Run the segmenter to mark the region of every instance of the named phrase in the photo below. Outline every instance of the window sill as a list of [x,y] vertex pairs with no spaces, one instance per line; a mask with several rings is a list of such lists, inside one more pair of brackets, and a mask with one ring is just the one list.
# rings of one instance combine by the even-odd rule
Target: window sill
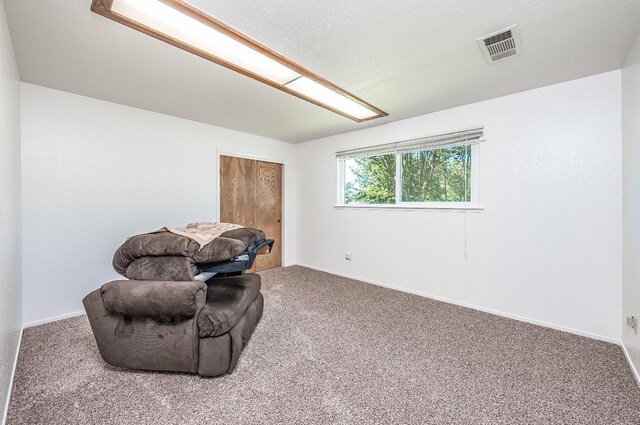
[[475,205],[463,206],[455,205],[457,206],[437,205],[409,205],[403,204],[383,205],[375,204],[377,205],[357,204],[338,204],[333,206],[336,209],[357,209],[390,210],[420,210],[443,211],[483,211],[484,207]]

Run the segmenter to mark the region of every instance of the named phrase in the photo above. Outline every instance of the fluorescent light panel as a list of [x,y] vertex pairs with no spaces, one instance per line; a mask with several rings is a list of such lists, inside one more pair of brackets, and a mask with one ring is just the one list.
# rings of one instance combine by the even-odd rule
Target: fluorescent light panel
[[112,7],[113,12],[153,29],[165,35],[173,38],[247,70],[277,83],[283,84],[300,76],[298,73],[271,59],[235,40],[157,0],[114,0]]
[[200,55],[277,88],[359,122],[385,116],[384,112],[361,100],[272,51],[180,0],[93,0],[92,9],[98,13],[189,51],[196,49],[204,53]]
[[303,95],[314,99],[333,108],[344,112],[361,120],[371,118],[379,114],[326,87],[306,77],[302,76],[301,77],[287,84],[286,87]]

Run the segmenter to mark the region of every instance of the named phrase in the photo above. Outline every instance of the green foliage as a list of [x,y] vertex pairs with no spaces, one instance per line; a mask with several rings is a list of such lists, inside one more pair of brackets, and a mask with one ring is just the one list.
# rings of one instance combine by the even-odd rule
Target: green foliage
[[402,201],[407,202],[464,202],[470,199],[471,149],[464,146],[457,146],[448,148],[407,153],[402,155]]
[[[417,151],[401,154],[402,168],[402,202],[464,202],[470,200],[471,150],[467,145],[426,151]],[[395,189],[396,157],[395,153],[376,156],[350,159],[345,162],[345,203],[380,204],[395,204]]]
[[353,178],[345,182],[345,200],[346,204],[353,203],[376,204],[391,204],[395,203],[395,186],[396,158],[395,153],[375,156],[351,159],[346,161],[345,166],[351,171]]

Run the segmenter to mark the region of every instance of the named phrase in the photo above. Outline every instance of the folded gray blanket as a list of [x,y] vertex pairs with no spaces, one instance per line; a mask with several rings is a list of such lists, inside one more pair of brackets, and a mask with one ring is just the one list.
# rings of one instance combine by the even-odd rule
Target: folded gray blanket
[[241,254],[251,245],[265,239],[265,233],[259,230],[250,228],[241,228],[225,232],[211,242],[201,247],[196,241],[187,237],[168,232],[137,235],[125,241],[116,251],[113,258],[113,267],[120,274],[130,279],[143,280],[193,280],[198,264],[221,262],[229,260]]

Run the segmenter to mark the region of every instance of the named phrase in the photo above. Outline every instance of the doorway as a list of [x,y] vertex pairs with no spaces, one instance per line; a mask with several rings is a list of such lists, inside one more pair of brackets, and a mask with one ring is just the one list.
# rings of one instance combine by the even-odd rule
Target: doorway
[[282,164],[265,161],[220,155],[220,221],[237,224],[263,230],[267,238],[276,240],[272,252],[268,254],[258,255],[250,272],[254,272],[282,266],[282,202],[283,198],[282,185]]

